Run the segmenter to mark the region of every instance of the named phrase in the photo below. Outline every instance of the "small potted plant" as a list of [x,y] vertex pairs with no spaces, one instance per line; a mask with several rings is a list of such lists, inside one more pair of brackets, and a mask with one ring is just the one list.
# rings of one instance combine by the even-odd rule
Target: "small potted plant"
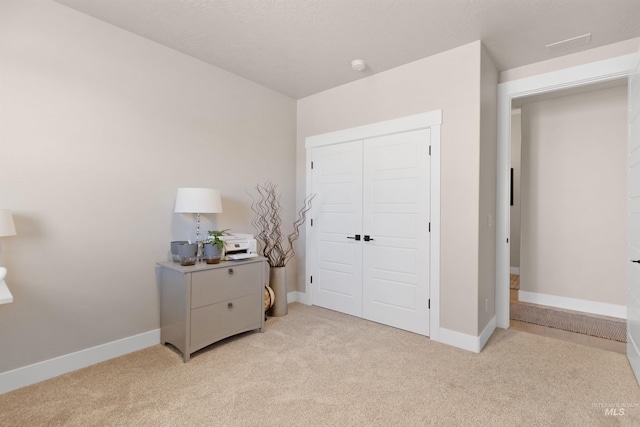
[[230,229],[226,229],[221,231],[208,231],[208,236],[205,241],[204,250],[204,257],[207,264],[216,264],[220,262],[222,251],[224,246],[224,242],[218,238]]

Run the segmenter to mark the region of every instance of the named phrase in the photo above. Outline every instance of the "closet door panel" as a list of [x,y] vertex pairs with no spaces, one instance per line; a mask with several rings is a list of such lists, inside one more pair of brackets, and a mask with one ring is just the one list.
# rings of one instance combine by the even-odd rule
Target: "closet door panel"
[[312,191],[317,195],[313,202],[314,210],[312,215],[314,222],[310,236],[315,252],[312,272],[313,280],[312,285],[313,304],[356,316],[362,316],[362,249],[361,242],[349,238],[361,233],[362,223],[362,140],[317,148],[313,149]]
[[420,130],[367,139],[364,142],[363,192],[363,234],[370,237],[370,241],[363,241],[363,318],[425,335],[429,334],[429,199],[430,177],[429,130]]

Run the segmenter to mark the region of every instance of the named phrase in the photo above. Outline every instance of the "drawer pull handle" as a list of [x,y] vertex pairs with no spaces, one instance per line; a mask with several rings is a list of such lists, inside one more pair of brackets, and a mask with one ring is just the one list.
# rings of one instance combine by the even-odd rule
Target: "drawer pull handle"
[[228,274],[231,275],[235,274],[234,273],[234,270],[231,268],[228,269]]
[[228,304],[228,309],[233,309],[233,304],[234,303],[230,302]]

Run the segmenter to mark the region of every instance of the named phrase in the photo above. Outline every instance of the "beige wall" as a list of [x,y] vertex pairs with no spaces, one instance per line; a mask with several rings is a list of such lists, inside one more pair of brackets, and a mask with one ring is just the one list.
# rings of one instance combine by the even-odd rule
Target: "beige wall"
[[177,188],[183,186],[217,187],[222,191],[224,214],[203,215],[203,230],[221,227],[250,232],[250,198],[245,191],[267,178],[279,184],[283,194],[284,224],[291,224],[294,213],[296,101],[206,64],[52,2],[1,1],[0,8],[0,207],[13,209],[18,236],[0,240],[0,265],[8,267],[7,282],[14,296],[14,303],[0,306],[0,372],[159,328],[159,303],[154,263],[168,259],[169,241],[193,236],[194,216],[172,213]]
[[476,336],[478,327],[478,211],[479,189],[480,69],[481,44],[479,41],[381,73],[302,99],[298,101],[297,174],[298,201],[303,199],[305,184],[305,137],[439,109],[443,109],[443,123],[441,132],[441,327]]
[[494,316],[495,312],[496,254],[496,237],[495,224],[496,210],[497,140],[497,88],[498,72],[487,50],[482,45],[481,58],[481,83],[480,136],[479,205],[478,231],[479,237],[478,258],[478,296],[477,300],[478,320],[478,327],[477,334],[481,333]]
[[521,290],[564,297],[622,305],[626,305],[626,236],[625,231],[626,199],[626,87],[607,89],[522,105],[522,223]]

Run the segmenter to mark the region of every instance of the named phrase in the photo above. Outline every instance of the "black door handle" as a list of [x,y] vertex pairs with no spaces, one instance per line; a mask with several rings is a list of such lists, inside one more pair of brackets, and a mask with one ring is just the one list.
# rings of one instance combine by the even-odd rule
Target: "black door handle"
[[354,240],[359,241],[361,240],[361,236],[358,234],[354,235],[356,236],[347,236],[347,239],[356,239]]
[[638,260],[631,260],[631,262],[636,263],[640,263],[640,259]]
[[372,241],[375,240],[368,235],[364,235],[364,241]]

